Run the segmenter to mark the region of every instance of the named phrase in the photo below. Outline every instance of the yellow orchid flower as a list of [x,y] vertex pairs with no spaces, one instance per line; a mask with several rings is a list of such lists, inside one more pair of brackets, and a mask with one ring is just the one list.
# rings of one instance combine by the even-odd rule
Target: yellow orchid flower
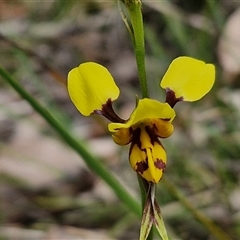
[[175,115],[175,111],[170,107],[168,103],[162,103],[152,99],[143,98],[139,100],[137,106],[132,113],[129,119],[124,123],[109,123],[109,131],[113,133],[112,136],[115,142],[120,145],[131,143],[129,155],[130,164],[135,171],[148,181],[155,183],[159,182],[163,174],[166,164],[166,153],[159,139],[169,137],[173,131],[173,126],[171,123]]
[[113,141],[120,145],[125,145],[131,143],[129,155],[130,166],[145,179],[149,182],[155,183],[159,182],[162,177],[166,164],[166,152],[159,139],[169,137],[173,131],[173,127],[172,122],[175,116],[174,105],[179,101],[196,101],[205,95],[211,88],[214,82],[215,74],[214,66],[189,57],[179,57],[172,62],[169,67],[163,78],[160,86],[166,90],[166,102],[164,103],[148,98],[140,99],[128,120],[124,120],[117,115],[113,109],[112,102],[118,98],[119,94],[119,90],[114,81],[111,75],[105,67],[93,62],[84,63],[70,71],[68,77],[68,91],[71,99],[77,108],[83,115],[88,116],[93,113],[103,115],[112,122],[107,127],[112,134]]

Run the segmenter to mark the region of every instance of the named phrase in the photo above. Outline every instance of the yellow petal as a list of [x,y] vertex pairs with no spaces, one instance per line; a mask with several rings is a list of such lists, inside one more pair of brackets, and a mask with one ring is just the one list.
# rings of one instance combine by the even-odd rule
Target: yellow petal
[[207,93],[209,92],[212,87],[214,83],[215,77],[215,69],[214,65],[210,64],[206,64],[205,62],[192,58],[188,57],[179,57],[173,60],[163,78],[160,84],[160,86],[164,89],[170,88],[175,94],[176,98],[183,98],[183,101],[195,101],[203,97]]
[[146,131],[144,125],[134,131],[139,131],[140,135],[138,141],[136,142],[133,141],[130,149],[129,160],[132,167],[134,171],[135,171],[139,174],[145,179],[150,182],[156,183],[160,181],[164,172],[166,164],[166,153],[163,147],[157,138],[153,142],[154,139],[150,137]]
[[172,133],[174,128],[171,122],[166,120],[160,119],[152,119],[150,125],[153,129],[154,133],[159,137],[161,138],[165,138],[169,137]]
[[72,101],[76,107],[83,115],[88,116],[92,113],[97,110],[101,110],[103,105],[110,99],[113,101],[117,99],[119,95],[119,90],[114,81],[111,75],[107,69],[99,64],[91,62],[87,62],[79,65],[79,66],[71,70],[68,75],[68,90],[70,97]]
[[131,134],[129,129],[127,128],[122,128],[120,129],[116,132],[112,134],[112,137],[115,143],[119,145],[124,145],[128,144],[131,140]]
[[145,98],[144,99],[140,99],[136,108],[132,113],[129,120],[125,123],[110,123],[108,126],[110,132],[115,132],[119,130],[117,129],[124,128],[128,128],[135,125],[136,124],[147,121],[149,119],[155,119],[159,118],[164,119],[169,119],[169,123],[170,122],[174,119],[175,115],[175,111],[167,104],[169,103],[162,103],[156,100]]

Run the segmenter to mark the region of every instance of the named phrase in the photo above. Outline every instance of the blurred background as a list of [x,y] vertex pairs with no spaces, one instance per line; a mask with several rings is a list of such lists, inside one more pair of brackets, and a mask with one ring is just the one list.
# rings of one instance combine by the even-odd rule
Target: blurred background
[[[165,101],[165,92],[159,88],[159,83],[170,62],[178,56],[187,55],[215,64],[217,72],[216,82],[213,89],[201,100],[195,103],[179,103],[176,107],[177,116],[174,121],[175,131],[171,137],[162,141],[168,155],[168,163],[164,178],[169,179],[186,199],[228,234],[231,239],[240,239],[240,98],[240,1],[233,1],[195,0],[197,1],[171,0],[148,1],[144,0],[143,9],[146,39],[146,61],[150,96],[161,101]],[[136,198],[140,199],[136,176],[128,162],[128,146],[120,147],[114,144],[107,130],[107,121],[99,117],[82,117],[70,101],[65,87],[68,71],[85,61],[94,61],[108,67],[121,91],[121,95],[114,107],[121,117],[128,117],[135,105],[135,94],[141,96],[138,82],[137,71],[131,40],[120,15],[116,1],[46,0],[47,1],[0,0],[0,66],[7,70],[39,101],[72,133],[81,141],[85,143],[91,153],[99,157],[104,164]],[[123,205],[104,182],[88,170],[84,162],[72,149],[67,146],[43,119],[8,85],[0,80],[0,239],[138,239],[140,220]],[[193,216],[161,181],[158,185],[157,198],[171,239],[194,240],[215,239],[208,229]]]

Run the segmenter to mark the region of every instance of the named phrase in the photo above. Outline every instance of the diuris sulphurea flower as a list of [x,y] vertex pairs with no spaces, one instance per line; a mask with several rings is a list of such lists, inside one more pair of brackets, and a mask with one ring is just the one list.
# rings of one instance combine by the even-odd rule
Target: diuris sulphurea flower
[[167,157],[166,152],[160,140],[160,139],[169,137],[173,131],[173,127],[172,122],[176,114],[173,108],[178,101],[194,101],[198,100],[208,93],[212,87],[215,79],[215,69],[213,65],[190,57],[183,56],[173,60],[159,85],[166,90],[166,99],[165,103],[153,99],[147,98],[139,99],[135,108],[127,120],[120,118],[113,109],[112,103],[119,97],[120,91],[108,70],[101,65],[93,62],[86,62],[71,70],[68,75],[68,90],[71,100],[82,115],[87,116],[94,114],[102,115],[112,122],[108,126],[109,131],[112,133],[112,137],[115,143],[122,145],[130,144],[129,159],[131,167],[140,175],[149,182],[154,183],[158,183],[161,179],[166,166]]

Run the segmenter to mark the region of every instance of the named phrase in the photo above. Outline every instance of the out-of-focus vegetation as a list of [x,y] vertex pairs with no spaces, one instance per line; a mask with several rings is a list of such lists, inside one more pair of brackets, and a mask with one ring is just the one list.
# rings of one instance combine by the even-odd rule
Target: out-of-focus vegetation
[[[162,141],[168,153],[168,164],[164,177],[170,180],[188,201],[227,233],[233,239],[240,239],[240,127],[240,83],[240,35],[239,31],[240,13],[240,3],[236,1],[182,1],[162,1],[143,1],[143,10],[146,38],[146,59],[150,96],[159,100],[164,100],[164,92],[159,87],[159,82],[170,62],[177,56],[186,55],[216,64],[217,77],[214,89],[200,101],[193,103],[179,103],[176,108],[178,116],[174,122],[175,130],[172,137]],[[115,1],[75,1],[0,1],[0,65],[7,70],[64,125],[67,130],[85,141],[90,151],[101,158],[106,167],[118,177],[134,196],[139,196],[136,177],[128,163],[128,147],[120,148],[113,143],[106,129],[107,123],[103,118],[84,118],[79,114],[70,101],[65,87],[67,74],[70,69],[85,61],[94,61],[106,66],[113,75],[121,89],[120,101],[114,106],[121,116],[127,116],[132,110],[135,103],[135,94],[140,94],[135,61],[131,42],[127,31],[122,21]],[[137,239],[140,220],[123,205],[102,181],[88,170],[81,159],[59,139],[56,134],[40,116],[7,85],[0,80],[0,236],[5,239]],[[158,186],[158,199],[167,228],[172,239],[214,239],[209,230],[196,219],[171,192],[163,180]]]

